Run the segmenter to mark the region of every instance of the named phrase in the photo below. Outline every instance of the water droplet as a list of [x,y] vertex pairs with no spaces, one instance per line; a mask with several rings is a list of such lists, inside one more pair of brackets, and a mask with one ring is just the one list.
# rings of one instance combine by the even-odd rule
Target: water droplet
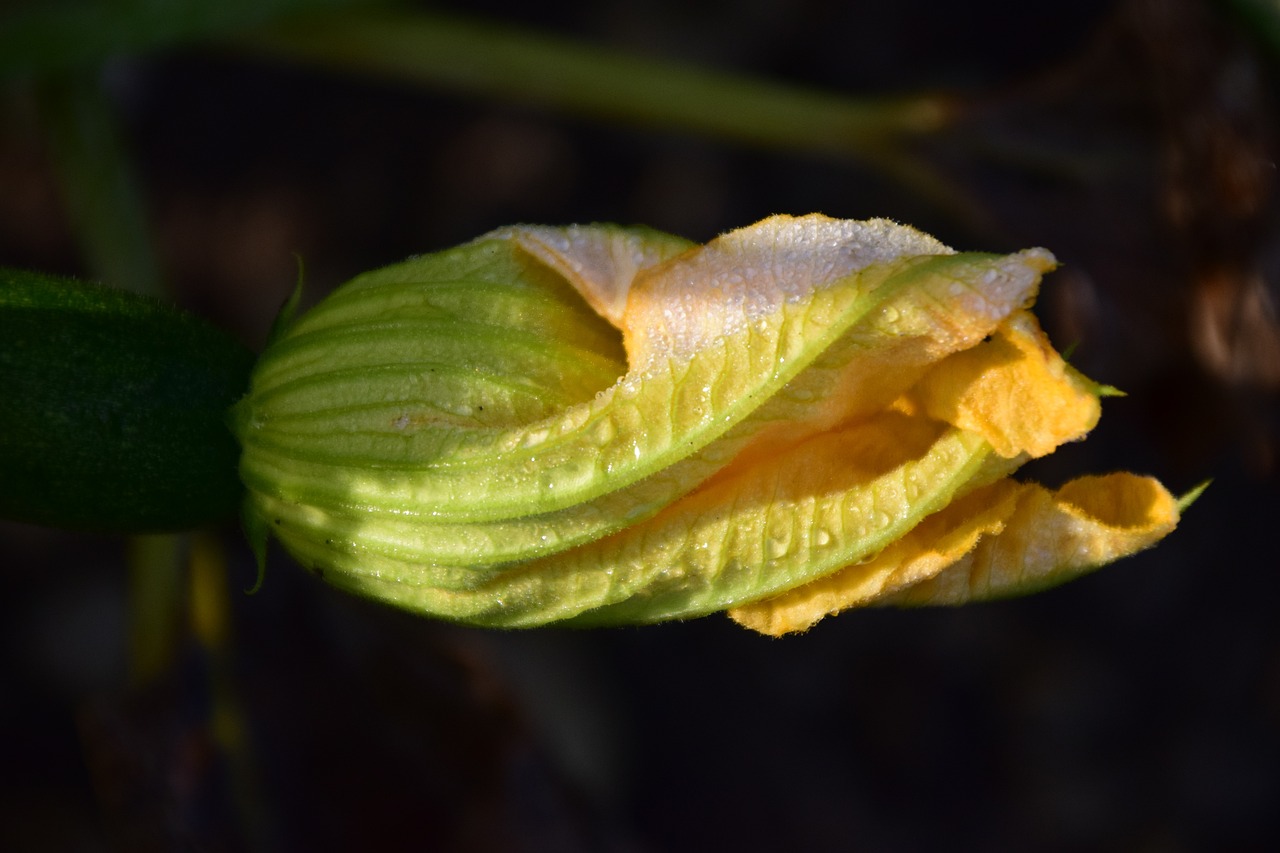
[[820,547],[828,545],[832,538],[830,533],[824,529],[819,529],[815,534],[814,539],[815,543]]
[[559,429],[560,434],[567,434],[575,431],[581,428],[587,421],[590,414],[588,407],[584,406],[577,406],[571,408],[560,424]]
[[790,545],[788,541],[779,539],[770,539],[768,546],[769,555],[774,559],[778,559],[784,557],[790,549]]
[[898,322],[900,318],[900,312],[895,306],[889,305],[883,308],[882,313],[882,318],[885,323],[893,324]]
[[604,418],[597,423],[592,431],[592,438],[598,446],[602,447],[609,443],[615,434],[615,429],[612,420],[608,418]]
[[919,499],[922,491],[922,487],[919,478],[913,475],[906,480],[905,487],[905,494],[909,502],[913,502]]
[[881,511],[876,511],[872,516],[870,521],[873,530],[877,530],[888,526],[892,523],[892,518],[887,512]]
[[536,446],[546,441],[550,432],[546,429],[540,429],[527,434],[523,443],[525,447],[531,447]]

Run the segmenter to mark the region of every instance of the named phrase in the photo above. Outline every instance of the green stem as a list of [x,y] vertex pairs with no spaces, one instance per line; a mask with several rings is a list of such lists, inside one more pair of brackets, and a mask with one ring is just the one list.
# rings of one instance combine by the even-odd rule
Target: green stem
[[190,626],[193,637],[207,657],[210,694],[210,725],[213,737],[226,759],[230,792],[250,849],[269,850],[270,816],[253,741],[249,715],[239,688],[234,669],[234,641],[226,555],[219,540],[207,532],[199,532],[191,536],[190,571]]
[[85,528],[119,532],[150,532],[187,529],[236,512],[243,491],[237,476],[238,446],[224,422],[227,410],[245,391],[254,357],[249,350],[210,324],[151,299],[104,287],[0,268],[0,387],[5,390],[0,417],[0,516],[65,528]]
[[941,97],[913,97],[860,99],[707,70],[677,62],[626,55],[554,37],[432,13],[365,12],[314,17],[236,37],[235,45],[264,54],[423,83],[464,93],[497,97],[632,123],[694,131],[774,147],[856,157],[878,162],[887,139],[936,132],[948,122],[953,108]]
[[186,633],[184,621],[185,587],[185,561],[188,544],[184,535],[176,534],[137,535],[130,539],[127,553],[129,602],[129,677],[134,685],[144,685],[152,682],[169,672]]
[[1270,56],[1273,63],[1280,57],[1280,5],[1273,0],[1220,0],[1216,5],[1235,16],[1239,21],[1243,32],[1261,43]]
[[263,23],[276,17],[344,5],[357,5],[368,0],[56,0],[28,0],[0,10],[0,76],[36,76],[73,69],[95,68],[112,57],[153,51]]

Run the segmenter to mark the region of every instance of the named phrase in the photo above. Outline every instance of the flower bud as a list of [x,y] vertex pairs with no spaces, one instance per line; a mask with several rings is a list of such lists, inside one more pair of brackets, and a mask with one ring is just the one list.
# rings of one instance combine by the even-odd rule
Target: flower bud
[[[1023,462],[1083,436],[1098,420],[1100,388],[1064,364],[1027,310],[1054,258],[1039,248],[1005,256],[953,252],[926,234],[882,220],[775,217],[699,246],[654,231],[610,226],[506,228],[462,246],[359,276],[280,331],[257,364],[249,393],[233,413],[247,498],[245,520],[260,558],[270,535],[330,584],[450,621],[495,626],[644,623],[727,610],[741,623],[772,634],[802,629],[828,613],[879,600],[956,602],[1044,586],[1152,544],[1176,525],[1179,506],[1157,482],[1128,476],[1085,480],[1057,492],[1027,491],[1007,478]],[[1055,533],[1047,543],[1033,536],[1048,520]]]

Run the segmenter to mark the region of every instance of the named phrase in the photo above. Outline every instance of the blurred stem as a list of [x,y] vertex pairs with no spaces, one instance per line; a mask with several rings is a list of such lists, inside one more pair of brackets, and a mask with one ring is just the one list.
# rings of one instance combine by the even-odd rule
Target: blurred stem
[[268,810],[258,775],[247,717],[242,704],[233,668],[233,644],[227,563],[223,547],[216,537],[206,532],[193,535],[190,564],[190,623],[194,637],[204,651],[208,659],[211,700],[211,727],[214,738],[227,762],[232,798],[252,849],[268,849]]
[[292,59],[314,61],[351,70],[385,74],[473,94],[494,96],[639,123],[688,129],[770,145],[843,154],[875,153],[868,144],[889,135],[931,133],[948,121],[948,102],[935,97],[857,99],[714,71],[672,61],[634,56],[490,23],[425,12],[364,12],[315,16],[237,37],[236,44]]
[[[709,70],[678,62],[627,55],[554,37],[429,12],[369,12],[314,16],[235,37],[234,45],[261,54],[420,83],[469,95],[481,95],[535,104],[594,117],[737,139],[758,145],[862,160],[954,210],[961,195],[902,142],[945,130],[960,109],[957,101],[939,96],[856,98]],[[965,215],[973,215],[972,205],[961,201]]]
[[1220,0],[1219,5],[1224,7],[1241,21],[1245,32],[1261,42],[1265,47],[1273,64],[1280,60],[1280,2],[1276,0]]
[[130,680],[136,685],[146,684],[168,672],[173,663],[185,629],[182,605],[185,593],[182,565],[187,547],[186,536],[174,534],[135,536],[131,538],[127,554],[129,586],[130,620],[129,628]]
[[28,76],[95,67],[113,57],[157,50],[268,21],[279,16],[344,5],[352,6],[369,0],[55,0],[19,0],[15,3],[0,1],[0,76]]
[[151,245],[141,196],[112,105],[94,73],[58,76],[41,84],[40,101],[47,129],[49,145],[67,210],[81,239],[87,264],[95,276],[115,287],[155,296],[161,295],[160,275]]

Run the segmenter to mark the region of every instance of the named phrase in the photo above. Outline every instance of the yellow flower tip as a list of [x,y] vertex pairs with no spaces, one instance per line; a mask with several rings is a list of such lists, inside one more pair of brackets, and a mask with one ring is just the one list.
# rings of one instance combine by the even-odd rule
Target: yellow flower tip
[[1086,522],[1119,531],[1146,531],[1166,528],[1172,529],[1179,516],[1177,500],[1154,478],[1125,473],[1116,473],[1108,475],[1080,477],[1064,485],[1057,493],[1057,501],[1065,511],[1078,513]]
[[1177,500],[1155,479],[1128,473],[1081,477],[1052,492],[1036,484],[1019,484],[1018,505],[999,534],[982,539],[975,549],[937,575],[885,598],[881,603],[907,606],[962,603],[1023,595],[1052,587],[1152,546],[1175,528],[1180,517]]
[[1096,424],[1101,414],[1094,384],[1069,367],[1051,345],[1031,313],[1022,310],[1010,316],[986,342],[947,358],[931,371],[914,391],[930,416],[983,435],[1000,455],[1009,459],[1024,453],[1036,458],[1050,453],[1063,443],[1084,437]]
[[1042,276],[1058,268],[1061,264],[1049,250],[1042,247],[1037,247],[1019,252],[1014,256],[1021,259],[1023,263]]
[[931,516],[874,557],[776,596],[730,609],[729,616],[743,626],[773,637],[807,630],[823,618],[853,607],[873,605],[951,605],[1023,595],[1050,587],[1151,546],[1173,530],[1179,518],[1178,501],[1154,478],[1121,473],[1078,478],[1054,493],[1036,484],[1001,480],[973,491]]

